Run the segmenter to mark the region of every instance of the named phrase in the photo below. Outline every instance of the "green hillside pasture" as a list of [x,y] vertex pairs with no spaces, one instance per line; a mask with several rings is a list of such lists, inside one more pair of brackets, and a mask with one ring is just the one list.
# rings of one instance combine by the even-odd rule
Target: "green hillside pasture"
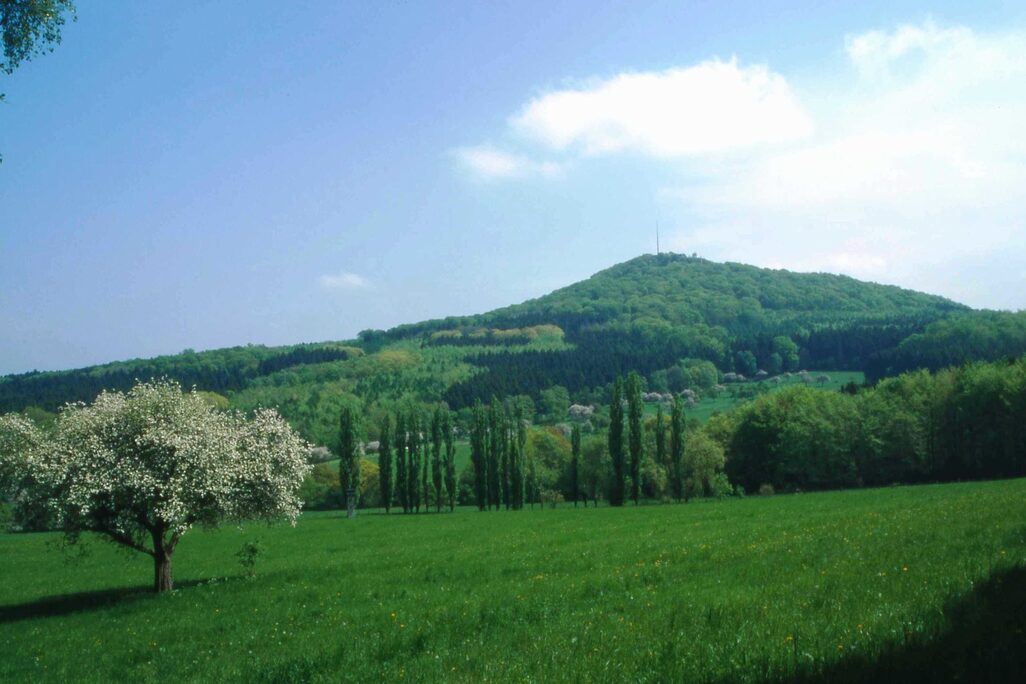
[[[997,680],[1025,666],[1026,480],[1008,481],[808,494],[693,504],[589,509],[567,507],[532,511],[410,516],[365,514],[350,522],[333,513],[304,515],[297,527],[255,525],[186,535],[175,558],[177,590],[159,597],[146,593],[152,570],[145,557],[93,542],[85,556],[68,560],[55,548],[56,534],[0,535],[0,681],[664,681],[865,680]],[[234,556],[245,540],[259,539],[266,548],[253,579],[244,578]]]
[[[782,376],[780,383],[773,383],[769,380],[738,383],[726,385],[728,389],[717,396],[708,396],[701,399],[696,406],[686,409],[687,419],[693,418],[703,423],[715,413],[726,413],[750,398],[735,396],[732,391],[771,392],[802,383],[798,376],[794,375],[790,379]],[[855,371],[818,371],[809,373],[813,379],[821,375],[827,375],[829,380],[825,382],[812,382],[810,386],[827,391],[838,391],[851,381],[860,386],[864,381],[864,373]],[[656,402],[645,403],[645,416],[655,416],[657,407]],[[664,407],[664,413],[669,416],[669,409]]]

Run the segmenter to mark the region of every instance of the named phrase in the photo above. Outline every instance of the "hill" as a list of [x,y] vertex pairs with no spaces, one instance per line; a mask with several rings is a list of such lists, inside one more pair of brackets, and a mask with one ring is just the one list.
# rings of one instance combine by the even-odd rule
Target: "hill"
[[770,375],[795,369],[869,371],[873,379],[902,370],[1020,354],[1026,351],[1026,315],[976,311],[941,297],[831,274],[796,273],[672,254],[643,255],[545,296],[478,315],[447,318],[360,333],[358,340],[274,347],[255,345],[118,362],[70,371],[28,373],[0,378],[0,411],[27,411],[43,418],[66,401],[89,401],[102,389],[127,389],[135,380],[164,375],[222,396],[235,407],[277,406],[310,440],[330,444],[341,403],[359,400],[370,418],[402,401],[433,402],[444,400],[457,409],[496,397],[525,395],[538,402],[544,390],[560,385],[574,402],[602,403],[608,382],[632,369],[644,374],[652,391],[673,391],[718,380],[729,371],[752,377],[761,369]]

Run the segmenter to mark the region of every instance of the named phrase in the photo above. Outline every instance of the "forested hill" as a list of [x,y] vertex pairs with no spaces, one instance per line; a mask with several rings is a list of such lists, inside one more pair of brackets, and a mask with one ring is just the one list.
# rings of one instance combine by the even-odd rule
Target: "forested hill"
[[570,336],[584,329],[622,330],[639,325],[659,328],[704,327],[721,336],[723,332],[744,335],[765,331],[794,330],[796,325],[819,327],[836,323],[932,321],[969,308],[946,299],[896,287],[859,281],[846,276],[767,269],[736,263],[719,263],[678,254],[644,255],[602,271],[589,278],[536,299],[478,315],[446,318],[399,326],[388,331],[364,331],[360,337],[366,341],[391,340],[462,328],[511,328],[543,324],[557,324]]
[[768,374],[797,369],[865,370],[873,379],[915,367],[935,368],[975,359],[989,360],[1026,353],[1026,315],[975,311],[944,298],[835,275],[795,273],[671,254],[640,256],[540,298],[478,315],[443,319],[360,333],[358,340],[272,348],[254,345],[113,363],[73,371],[28,373],[0,378],[0,412],[37,407],[51,412],[66,401],[89,401],[102,389],[126,389],[137,379],[165,376],[220,394],[242,409],[271,404],[302,424],[321,426],[305,431],[311,437],[331,433],[340,403],[357,397],[370,412],[392,401],[447,401],[454,409],[498,397],[522,394],[533,396],[554,385],[565,387],[574,399],[593,400],[613,378],[635,369],[657,389],[692,364],[709,361],[722,373]]

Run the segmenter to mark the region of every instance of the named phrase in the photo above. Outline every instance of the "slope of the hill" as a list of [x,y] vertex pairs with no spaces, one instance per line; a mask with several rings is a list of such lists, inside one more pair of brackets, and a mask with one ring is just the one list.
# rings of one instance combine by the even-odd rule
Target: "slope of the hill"
[[821,273],[802,273],[762,268],[736,263],[718,263],[699,258],[674,254],[644,255],[602,271],[589,278],[536,299],[475,316],[453,317],[400,326],[386,332],[370,331],[361,334],[364,339],[394,339],[449,329],[483,327],[506,328],[555,323],[571,336],[585,328],[608,327],[613,329],[635,323],[658,323],[669,326],[709,326],[742,335],[805,323],[818,326],[855,321],[932,321],[969,308],[946,299],[893,286],[864,282],[845,276]]

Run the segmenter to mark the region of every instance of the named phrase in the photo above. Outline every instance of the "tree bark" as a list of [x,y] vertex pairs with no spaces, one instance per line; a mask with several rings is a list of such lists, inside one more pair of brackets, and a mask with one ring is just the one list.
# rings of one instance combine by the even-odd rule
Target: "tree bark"
[[163,530],[158,528],[152,531],[153,543],[154,571],[154,593],[160,593],[173,590],[172,564],[172,557],[175,538],[169,543],[165,542]]
[[154,592],[158,593],[173,590],[172,564],[172,558],[170,553],[162,552],[154,555],[155,568],[154,585]]

